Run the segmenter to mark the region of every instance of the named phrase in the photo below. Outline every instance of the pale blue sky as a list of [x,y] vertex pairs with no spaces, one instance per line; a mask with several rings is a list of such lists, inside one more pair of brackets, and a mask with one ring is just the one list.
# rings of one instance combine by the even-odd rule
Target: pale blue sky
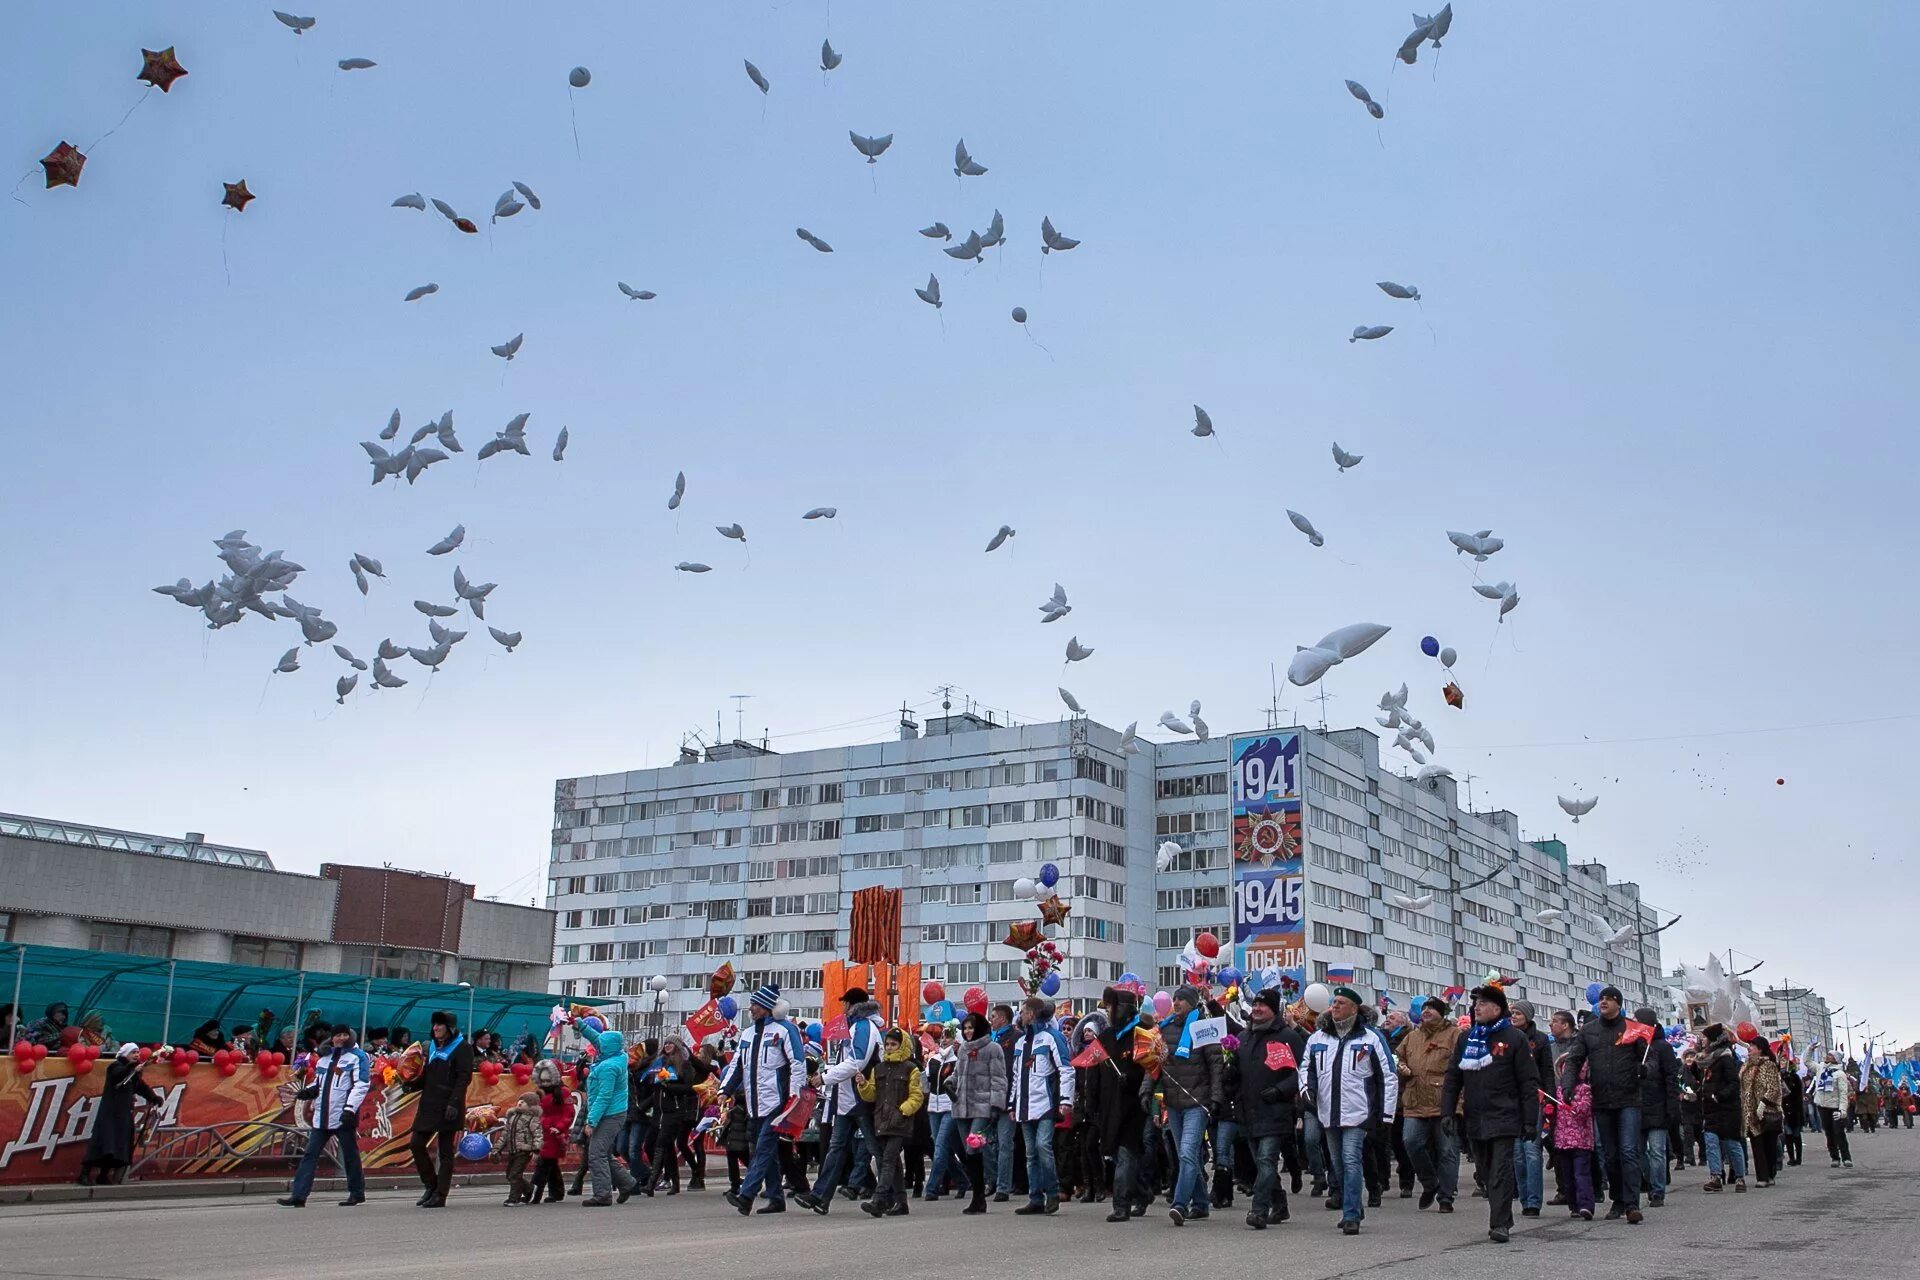
[[[1260,726],[1269,666],[1338,624],[1375,619],[1395,633],[1329,680],[1331,721],[1358,723],[1382,689],[1406,679],[1448,762],[1539,834],[1574,836],[1553,795],[1598,788],[1602,803],[1571,843],[1686,917],[1668,954],[1736,947],[1915,1038],[1895,937],[1912,923],[1914,843],[1899,789],[1916,721],[1707,739],[1697,734],[1914,713],[1912,560],[1915,118],[1905,86],[1920,19],[1900,4],[1462,5],[1444,50],[1393,66],[1406,5],[882,4],[315,4],[316,29],[296,38],[261,5],[23,5],[0,113],[23,185],[0,210],[11,420],[0,541],[9,558],[3,808],[262,846],[293,869],[334,857],[455,871],[487,889],[539,890],[553,777],[656,763],[742,691],[750,730],[782,734],[884,713],[948,680],[995,706],[1051,717],[1068,633],[1099,651],[1065,681],[1100,720],[1119,725],[1200,698],[1217,733]],[[210,540],[235,527],[310,567],[295,589],[366,655],[383,635],[424,644],[413,598],[450,599],[451,564],[420,553],[459,521],[468,575],[498,582],[488,618],[527,637],[508,659],[478,629],[435,680],[334,708],[330,655],[267,681],[294,630],[255,619],[214,634],[148,587],[219,570]],[[399,405],[409,427],[450,407],[469,451],[406,489],[372,488],[360,448]],[[1491,527],[1509,540],[1487,576],[1517,580],[1524,600],[1501,636],[1442,531]],[[982,228],[998,206],[1011,243],[971,272],[913,233],[926,223]],[[191,74],[97,144],[139,95],[139,48],[175,44]],[[37,159],[64,136],[91,152],[80,188],[41,191]],[[1423,631],[1459,648],[1466,712],[1445,709]],[[479,443],[526,410],[536,456],[473,462]],[[483,221],[477,238],[387,202],[418,189]],[[343,565],[355,549],[384,559],[390,576],[363,605]],[[514,178],[546,205],[490,228],[483,218]],[[590,65],[575,158],[565,74]],[[1043,629],[1034,608],[1058,579],[1076,612]],[[811,747],[886,733],[882,719],[781,744]],[[239,216],[219,207],[220,183],[245,177],[259,200]],[[1485,746],[1667,736],[1681,741],[1495,751]],[[959,185],[950,158],[960,135],[991,173]],[[1085,243],[1041,263],[1040,217]],[[1351,76],[1388,106],[1379,129],[1340,84]],[[846,131],[897,135],[870,169]],[[1374,289],[1383,278],[1421,287],[1425,314]],[[1219,445],[1188,436],[1193,402],[1211,411]],[[912,296],[931,269],[946,291],[939,316]],[[505,371],[486,348],[524,330],[526,347]],[[1328,537],[1316,551],[1285,523],[1292,506]],[[828,34],[846,61],[823,85],[817,48]],[[1009,553],[979,551],[1002,521],[1020,529]],[[663,508],[676,469],[690,484],[678,519]],[[740,520],[753,563],[711,529]],[[1399,326],[1377,344],[1344,340],[1370,322]],[[1051,361],[1006,316],[1021,304]],[[820,256],[792,235],[803,224],[837,249]],[[560,425],[572,429],[567,462],[546,460]],[[1336,475],[1333,439],[1367,460]],[[616,278],[661,296],[629,303]]]

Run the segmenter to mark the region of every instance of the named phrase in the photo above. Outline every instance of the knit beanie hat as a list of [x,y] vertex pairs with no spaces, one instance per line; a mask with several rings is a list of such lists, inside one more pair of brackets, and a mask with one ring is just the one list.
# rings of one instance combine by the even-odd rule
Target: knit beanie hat
[[780,991],[777,984],[768,983],[760,986],[753,992],[750,1002],[752,1006],[771,1012],[780,998]]
[[1173,1000],[1186,1002],[1191,1007],[1198,1009],[1204,1002],[1204,998],[1200,991],[1194,985],[1184,984],[1176,988],[1173,994]]

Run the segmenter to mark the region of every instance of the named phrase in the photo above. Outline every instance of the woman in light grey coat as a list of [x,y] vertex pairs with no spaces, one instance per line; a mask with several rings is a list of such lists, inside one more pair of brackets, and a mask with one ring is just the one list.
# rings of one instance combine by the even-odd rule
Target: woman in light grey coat
[[970,1013],[961,1024],[962,1042],[956,1051],[952,1082],[954,1100],[953,1113],[957,1121],[965,1124],[969,1131],[965,1144],[964,1161],[974,1191],[964,1214],[985,1214],[987,1182],[982,1152],[998,1112],[1005,1109],[1009,1088],[1005,1053],[993,1037],[985,1016]]

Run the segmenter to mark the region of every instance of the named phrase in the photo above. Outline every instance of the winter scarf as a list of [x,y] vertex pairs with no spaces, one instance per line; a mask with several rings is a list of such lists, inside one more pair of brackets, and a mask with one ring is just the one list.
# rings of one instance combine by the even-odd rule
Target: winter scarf
[[1508,1028],[1511,1019],[1503,1017],[1490,1024],[1474,1023],[1463,1048],[1459,1066],[1462,1071],[1473,1071],[1482,1069],[1490,1063],[1491,1059],[1487,1042],[1491,1036]]
[[1174,1053],[1175,1058],[1186,1059],[1190,1058],[1192,1049],[1192,1040],[1191,1031],[1199,1010],[1191,1010],[1185,1015]]
[[464,1042],[464,1035],[457,1034],[448,1040],[444,1046],[430,1041],[430,1047],[428,1057],[429,1062],[446,1059]]

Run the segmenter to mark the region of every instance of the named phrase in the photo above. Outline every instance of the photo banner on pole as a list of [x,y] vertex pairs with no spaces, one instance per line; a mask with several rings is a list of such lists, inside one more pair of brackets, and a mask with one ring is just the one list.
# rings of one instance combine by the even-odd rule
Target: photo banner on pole
[[1302,860],[1302,804],[1298,779],[1301,745],[1299,733],[1288,732],[1234,738],[1231,745],[1230,770],[1233,863],[1232,892],[1234,961],[1249,977],[1277,969],[1283,1001],[1293,1003],[1303,989],[1305,961],[1305,885]]

